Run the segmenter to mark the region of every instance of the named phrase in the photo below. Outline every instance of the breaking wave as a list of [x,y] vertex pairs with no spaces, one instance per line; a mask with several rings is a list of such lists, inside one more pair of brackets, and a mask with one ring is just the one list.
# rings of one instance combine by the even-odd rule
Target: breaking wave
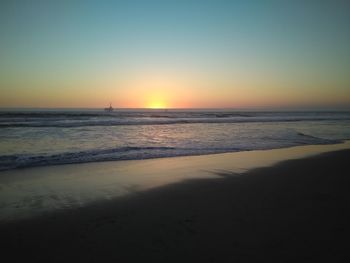
[[[338,140],[332,140],[319,138],[299,132],[287,131],[284,135],[276,138],[268,137],[263,138],[260,144],[257,142],[248,142],[243,145],[239,144],[223,147],[135,147],[124,147],[104,149],[93,149],[84,151],[66,152],[55,154],[28,154],[6,155],[0,156],[0,170],[7,170],[17,168],[57,165],[64,164],[82,163],[108,161],[127,160],[136,160],[156,158],[182,156],[197,155],[231,152],[280,148],[309,144],[331,144],[341,142]],[[269,140],[271,143],[264,143]]]

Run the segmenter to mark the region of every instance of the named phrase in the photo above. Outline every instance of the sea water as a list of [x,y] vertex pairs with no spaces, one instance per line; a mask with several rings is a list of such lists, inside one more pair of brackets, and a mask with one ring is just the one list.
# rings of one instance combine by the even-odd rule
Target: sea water
[[300,145],[333,144],[350,138],[350,112],[339,111],[258,111],[210,110],[125,110],[117,109],[112,112],[106,112],[100,109],[30,110],[0,110],[0,170],[5,170],[37,166],[46,166],[62,164],[155,158],[243,151],[282,148]]

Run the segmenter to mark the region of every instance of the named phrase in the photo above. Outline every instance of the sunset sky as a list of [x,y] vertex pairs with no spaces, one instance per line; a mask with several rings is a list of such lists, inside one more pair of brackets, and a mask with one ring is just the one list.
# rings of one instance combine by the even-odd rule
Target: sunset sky
[[0,1],[0,107],[106,107],[111,101],[114,107],[129,108],[238,108],[261,107],[342,107],[350,104],[350,1],[217,1],[189,1],[88,1]]

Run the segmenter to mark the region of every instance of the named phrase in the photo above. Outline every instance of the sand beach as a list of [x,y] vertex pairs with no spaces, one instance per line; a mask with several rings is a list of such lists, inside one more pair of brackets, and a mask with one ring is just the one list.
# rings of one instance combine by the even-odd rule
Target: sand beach
[[[316,262],[323,259],[339,263],[347,254],[347,245],[343,242],[350,233],[348,225],[350,214],[347,208],[350,200],[349,187],[349,169],[350,151],[347,142],[343,144],[322,146],[303,146],[281,149],[189,157],[180,157],[139,161],[113,162],[35,168],[11,171],[1,174],[2,220],[0,224],[2,253],[15,262],[31,260],[35,262],[135,262],[141,261],[162,262],[253,262],[261,261],[286,262]],[[59,196],[59,179],[78,186]],[[137,178],[127,180],[121,171]],[[12,195],[5,196],[6,188],[11,188]],[[22,190],[22,196],[14,191],[15,187]],[[15,201],[20,212],[14,213]],[[93,173],[99,176],[108,173],[104,177],[94,178]],[[26,180],[27,190],[21,180]],[[54,168],[54,175],[47,172]],[[105,184],[93,183],[102,180]],[[17,177],[10,173],[18,172]],[[32,186],[27,182],[32,179]],[[89,191],[91,199],[87,198]]]

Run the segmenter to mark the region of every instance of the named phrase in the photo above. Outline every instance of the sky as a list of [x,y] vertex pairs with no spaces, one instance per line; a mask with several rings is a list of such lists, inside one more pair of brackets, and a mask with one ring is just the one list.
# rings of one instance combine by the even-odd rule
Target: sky
[[125,108],[212,108],[297,107],[346,107],[350,105],[350,1],[268,1],[222,1],[218,0],[136,1],[6,1],[0,1],[0,107],[89,107],[106,107],[111,102],[114,107]]

